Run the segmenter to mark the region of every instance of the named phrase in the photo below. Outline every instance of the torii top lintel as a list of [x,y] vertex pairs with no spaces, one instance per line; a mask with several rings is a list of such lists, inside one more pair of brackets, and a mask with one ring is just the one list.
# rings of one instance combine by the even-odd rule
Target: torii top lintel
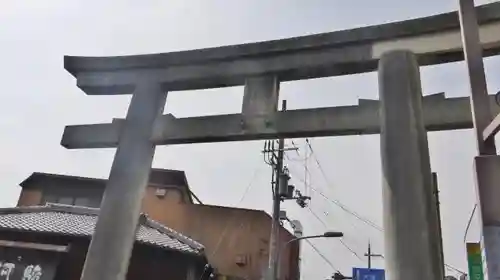
[[[378,59],[382,53],[394,49],[408,49],[417,54],[421,66],[463,60],[462,44],[457,11],[422,18],[320,34],[278,40],[177,52],[155,54],[109,57],[87,57],[65,56],[64,68],[77,78],[78,86],[88,94],[129,94],[135,83],[142,82],[157,82],[163,84],[167,90],[188,90],[243,85],[247,77],[274,74],[281,81],[287,81],[368,72],[376,69]],[[485,56],[497,55],[500,51],[500,2],[477,6],[477,14],[480,27],[480,34]]]

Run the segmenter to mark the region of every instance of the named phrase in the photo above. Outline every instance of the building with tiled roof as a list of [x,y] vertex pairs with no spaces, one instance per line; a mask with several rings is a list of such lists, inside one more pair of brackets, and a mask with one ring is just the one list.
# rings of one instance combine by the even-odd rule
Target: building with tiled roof
[[[0,208],[0,229],[3,230],[49,234],[90,238],[93,234],[97,220],[98,209],[58,204],[50,204],[43,206],[36,206],[9,208]],[[139,226],[136,235],[136,242],[141,244],[150,245],[161,249],[202,256],[204,255],[204,247],[199,243],[151,219],[145,214],[141,214]]]
[[[0,209],[0,267],[6,263],[10,263],[25,270],[34,264],[32,260],[28,263],[23,263],[21,256],[28,260],[41,248],[59,248],[63,246],[64,250],[57,249],[59,255],[50,254],[44,257],[35,258],[37,264],[41,267],[54,267],[54,274],[52,279],[78,280],[84,263],[87,248],[95,229],[99,209],[84,207],[55,204],[49,204],[42,206],[32,206]],[[150,279],[199,279],[207,262],[204,252],[204,246],[194,240],[151,219],[146,214],[141,214],[136,236],[136,240],[129,268],[128,280]],[[12,250],[22,251],[11,254]],[[14,259],[9,260],[9,256]],[[16,272],[15,268],[12,273]]]
[[[216,276],[220,279],[236,279],[261,280],[268,268],[269,248],[269,240],[271,228],[271,218],[269,214],[261,210],[238,208],[204,204],[194,195],[189,186],[184,172],[176,170],[152,169],[142,203],[142,212],[147,213],[148,217],[203,244],[208,261],[215,269]],[[18,203],[20,207],[54,203],[76,205],[90,207],[99,207],[106,185],[107,179],[92,178],[36,172],[21,183],[22,190]],[[281,267],[280,280],[295,280],[300,278],[299,271],[299,243],[292,243],[282,250],[280,259]],[[281,226],[279,239],[282,244],[295,237],[292,233]]]

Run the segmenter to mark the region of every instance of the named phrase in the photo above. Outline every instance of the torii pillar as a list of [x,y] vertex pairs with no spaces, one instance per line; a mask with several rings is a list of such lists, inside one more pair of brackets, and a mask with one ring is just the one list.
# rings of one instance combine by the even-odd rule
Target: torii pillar
[[383,54],[379,62],[379,92],[381,103],[381,148],[383,179],[384,225],[385,231],[385,248],[387,275],[390,280],[443,280],[439,249],[439,235],[436,229],[437,222],[433,194],[433,188],[427,137],[422,114],[422,95],[419,68],[416,58],[411,51],[397,50]]

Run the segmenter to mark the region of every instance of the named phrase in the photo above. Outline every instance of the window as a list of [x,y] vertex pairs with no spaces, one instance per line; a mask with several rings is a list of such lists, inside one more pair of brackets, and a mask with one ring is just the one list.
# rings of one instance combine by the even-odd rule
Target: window
[[74,201],[74,205],[85,206],[89,206],[90,204],[90,199],[89,199],[85,197],[76,197]]
[[55,195],[49,195],[51,194],[47,195],[44,195],[42,202],[43,204],[50,203],[54,203],[70,205],[81,206],[86,207],[99,208],[100,204],[100,198],[96,198],[80,196],[69,196],[63,195],[59,196]]
[[72,197],[59,197],[58,202],[58,203],[63,204],[71,205],[75,205],[75,199]]

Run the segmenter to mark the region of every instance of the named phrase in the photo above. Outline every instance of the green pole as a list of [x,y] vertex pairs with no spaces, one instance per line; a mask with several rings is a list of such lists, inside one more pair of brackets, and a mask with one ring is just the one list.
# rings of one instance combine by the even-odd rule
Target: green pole
[[466,246],[467,250],[467,254],[469,274],[469,280],[484,280],[483,268],[482,259],[481,248],[480,243],[467,243]]

